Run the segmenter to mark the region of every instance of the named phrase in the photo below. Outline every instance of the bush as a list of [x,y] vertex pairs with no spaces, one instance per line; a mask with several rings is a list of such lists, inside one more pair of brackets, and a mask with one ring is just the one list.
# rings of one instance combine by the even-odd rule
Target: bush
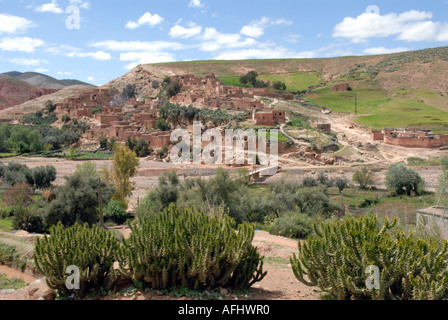
[[[437,239],[430,239],[426,241],[416,237],[412,234],[408,235],[401,231],[392,230],[397,223],[397,219],[379,224],[375,216],[366,216],[357,218],[349,217],[341,221],[325,222],[314,228],[315,233],[309,236],[303,244],[299,242],[298,247],[299,251],[298,256],[294,255],[290,260],[294,274],[299,281],[309,286],[318,286],[323,291],[341,300],[379,300],[444,299],[448,298],[448,242]],[[369,266],[377,266],[379,270],[379,290],[369,290],[366,283],[370,274],[367,270]]]
[[100,180],[99,175],[94,164],[87,162],[82,165],[77,167],[75,174],[67,178],[66,184],[55,189],[56,199],[49,203],[44,210],[44,219],[47,226],[51,226],[61,222],[67,227],[74,225],[76,223],[87,223],[91,225],[97,222],[98,194],[99,185],[101,186],[103,203],[105,205],[109,202],[114,191],[110,185]]
[[38,189],[42,189],[49,188],[51,185],[56,179],[56,170],[54,166],[40,166],[38,167],[37,167],[32,170],[32,174],[34,185],[34,187]]
[[360,188],[364,190],[368,189],[375,185],[376,181],[376,180],[372,171],[365,167],[362,170],[355,172],[352,179],[355,183],[359,184]]
[[15,230],[22,230],[26,231],[30,233],[43,233],[45,230],[44,222],[41,216],[30,208],[19,207],[17,211],[15,212],[13,220],[13,226]]
[[313,229],[312,228],[313,224],[312,220],[308,215],[304,214],[289,214],[276,219],[275,219],[270,228],[270,234],[277,235],[285,237],[299,239],[303,239],[312,233]]
[[[117,249],[119,244],[115,234],[99,227],[95,226],[90,227],[86,224],[82,225],[76,224],[69,228],[64,228],[60,222],[57,226],[53,226],[50,231],[50,237],[46,236],[41,239],[36,239],[36,244],[34,252],[35,263],[37,270],[45,276],[49,288],[57,290],[60,295],[64,296],[68,296],[73,293],[79,298],[83,298],[90,293],[110,287],[113,282],[113,275],[114,253]],[[78,266],[80,273],[80,290],[68,290],[66,286],[66,281],[67,277],[66,270],[70,266]]]
[[172,204],[153,220],[141,219],[130,227],[132,231],[130,238],[123,241],[123,246],[117,250],[117,257],[121,272],[126,275],[130,275],[133,280],[142,282],[144,286],[154,289],[165,289],[173,287],[184,287],[196,290],[201,289],[215,289],[225,287],[236,289],[247,289],[266,275],[262,271],[262,260],[252,242],[254,234],[254,228],[248,224],[240,225],[236,233],[234,220],[227,216],[222,219],[212,218],[205,214],[186,209],[181,211]]
[[319,185],[319,181],[311,177],[305,177],[302,182],[302,187],[306,188],[317,187]]
[[390,165],[386,173],[386,185],[388,189],[394,192],[399,195],[406,194],[410,196],[413,191],[418,195],[424,191],[425,182],[417,172],[400,163]]
[[126,211],[126,210],[121,201],[115,200],[111,200],[105,209],[105,216],[106,218],[111,220],[118,224],[123,224],[129,217],[129,216]]

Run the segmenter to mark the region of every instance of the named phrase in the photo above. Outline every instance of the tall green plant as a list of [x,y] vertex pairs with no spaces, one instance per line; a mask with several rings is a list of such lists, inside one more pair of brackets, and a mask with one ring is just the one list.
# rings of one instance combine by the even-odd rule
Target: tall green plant
[[[114,252],[118,249],[119,243],[116,237],[113,233],[94,225],[90,228],[87,224],[82,225],[76,224],[72,227],[66,228],[60,223],[50,229],[50,235],[41,239],[37,238],[34,254],[35,263],[37,270],[45,276],[48,287],[59,292],[62,296],[67,296],[73,293],[80,298],[84,297],[91,292],[107,287],[112,284],[112,278],[114,259]],[[79,268],[80,274],[80,288],[72,290],[67,289],[66,284],[67,276],[66,271],[68,266],[75,266]]]
[[213,289],[223,287],[230,287],[236,289],[248,288],[267,274],[262,271],[263,259],[252,245],[254,233],[254,228],[247,224],[240,225],[236,233],[235,228],[235,221],[226,215],[223,219],[211,218],[206,214],[186,209],[181,210],[172,205],[152,220],[143,218],[130,226],[132,232],[130,238],[124,241],[122,246],[117,251],[117,257],[121,272],[132,277],[133,281],[141,281],[148,287],[155,289],[164,289],[172,287],[187,287],[193,289]]
[[[407,300],[414,299],[448,299],[448,242],[435,239],[424,240],[397,230],[393,236],[391,230],[395,226],[397,219],[391,221],[387,220],[380,226],[375,216],[366,216],[357,218],[349,217],[341,221],[324,223],[314,228],[315,234],[311,235],[303,244],[299,242],[299,254],[291,258],[292,269],[297,279],[308,286],[319,286],[321,290],[342,300],[349,299]],[[379,289],[371,290],[367,286],[366,280],[370,276],[365,272],[369,266],[377,266],[379,270]]]

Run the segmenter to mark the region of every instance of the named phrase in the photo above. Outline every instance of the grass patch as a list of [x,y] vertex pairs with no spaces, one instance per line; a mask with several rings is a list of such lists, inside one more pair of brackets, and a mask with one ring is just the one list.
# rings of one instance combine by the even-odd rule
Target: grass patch
[[10,289],[14,289],[15,290],[23,288],[27,286],[28,285],[24,282],[20,280],[16,279],[10,279],[5,276],[5,275],[0,273],[0,290]]
[[13,229],[13,218],[11,217],[3,219],[0,220],[0,231],[5,232],[11,232]]
[[315,86],[321,83],[320,73],[316,72],[301,72],[297,73],[279,74],[260,75],[259,78],[264,81],[269,81],[272,83],[276,81],[280,81],[284,82],[287,86],[287,91],[292,91],[294,92],[307,90],[311,86]]
[[437,157],[429,157],[428,159],[424,159],[416,157],[411,157],[407,159],[407,164],[411,166],[438,166],[442,165],[442,159]]
[[26,238],[21,238],[17,237],[12,234],[0,233],[0,263],[4,264],[11,267],[16,268],[22,271],[27,268],[33,270],[35,267],[33,258],[34,244],[34,239]]
[[108,160],[113,158],[113,154],[110,154],[102,152],[89,152],[78,155],[71,159],[82,160]]
[[287,265],[291,262],[288,260],[280,257],[274,256],[269,256],[271,257],[266,257],[264,258],[264,262],[268,264],[280,264]]
[[250,87],[249,85],[245,85],[239,82],[240,78],[241,77],[222,77],[218,78],[218,80],[226,84],[226,85],[242,87]]

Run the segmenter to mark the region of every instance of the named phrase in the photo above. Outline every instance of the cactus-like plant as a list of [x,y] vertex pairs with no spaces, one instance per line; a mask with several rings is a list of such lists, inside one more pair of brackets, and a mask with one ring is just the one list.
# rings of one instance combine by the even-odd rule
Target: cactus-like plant
[[[48,287],[59,292],[63,296],[67,296],[73,293],[79,298],[84,297],[93,290],[97,290],[104,288],[111,284],[111,276],[113,272],[114,254],[118,247],[119,243],[115,234],[102,228],[95,226],[90,227],[86,224],[82,225],[76,224],[72,227],[66,228],[60,223],[50,229],[50,236],[46,236],[41,239],[37,238],[34,254],[35,263],[37,270],[45,276]],[[79,268],[80,276],[80,289],[69,290],[66,285],[68,275],[66,272],[68,266],[75,266]]]
[[132,232],[130,236],[117,251],[116,255],[122,273],[130,276],[135,281],[141,281],[145,286],[155,289],[166,289],[172,287],[187,287],[193,289],[212,289],[224,287],[231,287],[235,289],[247,288],[261,279],[267,274],[262,272],[262,259],[252,244],[254,233],[254,228],[246,224],[240,225],[236,233],[235,228],[235,221],[226,215],[223,219],[212,218],[205,214],[188,209],[178,209],[172,205],[153,220],[143,218],[130,225]]
[[[407,235],[399,230],[393,237],[389,231],[395,226],[397,220],[390,221],[386,219],[384,224],[380,227],[375,216],[366,216],[357,218],[349,217],[340,221],[324,223],[315,227],[315,234],[309,236],[303,244],[299,242],[299,253],[291,258],[292,269],[297,279],[307,285],[320,287],[322,291],[326,292],[340,299],[399,299],[403,300],[416,299],[439,299],[448,297],[448,242],[434,239],[425,241],[416,237],[412,234]],[[365,270],[370,266],[377,266],[380,272],[379,277],[379,289],[375,290],[367,288],[366,281],[368,277]]]

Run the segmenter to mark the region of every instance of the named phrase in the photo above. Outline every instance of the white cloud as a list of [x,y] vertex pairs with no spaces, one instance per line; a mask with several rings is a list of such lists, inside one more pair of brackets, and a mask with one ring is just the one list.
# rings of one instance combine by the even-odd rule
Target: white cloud
[[112,59],[110,54],[103,51],[89,52],[83,52],[73,51],[73,52],[66,53],[68,57],[87,58],[92,58],[98,60],[104,61]]
[[151,27],[153,27],[159,24],[164,21],[164,18],[157,14],[152,15],[150,12],[146,12],[145,14],[141,16],[137,22],[132,21],[128,21],[125,27],[132,30],[141,27],[139,26],[147,25]]
[[11,59],[10,62],[15,64],[27,66],[38,66],[44,64],[48,64],[48,61],[47,61],[43,59],[35,59],[29,58],[31,59],[23,58],[14,58],[16,59]]
[[164,62],[170,62],[175,61],[175,55],[170,51],[184,49],[190,47],[177,42],[163,41],[146,42],[144,41],[121,41],[107,40],[91,44],[92,47],[100,48],[106,50],[116,51],[120,52],[120,61],[131,62],[124,67],[127,69],[131,69],[140,64]]
[[88,79],[86,80],[91,82],[95,80],[96,79],[92,76],[90,76],[87,78]]
[[440,27],[440,31],[438,35],[436,37],[436,41],[443,42],[447,42],[448,40],[448,24],[446,24]]
[[367,54],[377,55],[384,54],[388,54],[402,52],[410,51],[411,50],[405,47],[390,48],[380,47],[373,47],[371,48],[365,49],[363,52]]
[[240,32],[243,35],[255,38],[257,38],[263,35],[264,33],[265,28],[271,25],[290,25],[294,22],[284,19],[280,19],[272,20],[273,19],[266,17],[261,18],[263,19],[252,21],[249,25],[243,26],[243,27]]
[[75,73],[71,72],[67,72],[59,71],[56,73],[59,75],[72,75]]
[[301,35],[297,34],[291,34],[287,35],[284,39],[286,41],[292,43],[298,43],[300,38],[301,38]]
[[83,9],[89,10],[90,8],[90,2],[81,0],[70,0],[70,4],[79,6],[82,10]]
[[24,32],[35,25],[33,22],[24,18],[16,16],[3,14],[0,14],[0,34],[4,33],[9,34],[14,34]]
[[45,43],[42,40],[33,38],[25,37],[16,37],[14,38],[4,38],[0,40],[0,50],[8,51],[12,51],[29,52],[29,53],[34,52],[36,47],[42,46]]
[[45,73],[49,71],[48,69],[42,68],[39,68],[35,69],[35,72],[41,73]]
[[357,43],[367,42],[368,38],[378,37],[383,38],[395,35],[397,40],[412,41],[443,41],[444,37],[444,30],[439,22],[435,22],[431,21],[434,15],[430,12],[411,10],[400,14],[392,13],[386,15],[382,15],[374,13],[364,13],[356,18],[347,17],[341,22],[335,26],[334,30],[333,37],[339,37],[351,39],[352,42]]
[[168,52],[159,52],[153,51],[155,52],[128,52],[120,54],[120,61],[132,62],[124,67],[127,69],[131,69],[135,67],[140,64],[158,63],[163,62],[172,62],[176,60],[173,54]]
[[174,50],[178,50],[185,49],[187,46],[177,42],[165,41],[123,41],[107,40],[91,44],[90,46],[103,49],[103,50],[118,51],[124,52],[127,51],[154,51],[167,50],[169,49]]
[[256,45],[257,41],[251,38],[244,38],[239,34],[230,34],[222,33],[218,31],[214,28],[206,28],[203,34],[201,37],[199,46],[201,50],[206,51],[216,51],[226,49],[230,49],[247,47]]
[[189,7],[198,8],[202,8],[204,6],[201,2],[201,0],[191,0],[189,4]]
[[169,35],[173,38],[190,38],[194,36],[199,35],[202,31],[202,27],[197,25],[194,23],[190,23],[187,28],[179,25],[177,25],[173,26],[170,30]]
[[237,50],[233,50],[225,51],[214,57],[214,59],[219,60],[234,60],[257,59],[266,59],[289,58],[311,58],[315,57],[314,52],[294,52],[287,49],[283,47],[277,46],[279,47],[265,48],[256,48]]
[[42,5],[35,8],[35,11],[40,12],[47,12],[51,13],[60,14],[64,13],[64,10],[59,7],[56,0],[54,0],[50,3],[47,3]]

